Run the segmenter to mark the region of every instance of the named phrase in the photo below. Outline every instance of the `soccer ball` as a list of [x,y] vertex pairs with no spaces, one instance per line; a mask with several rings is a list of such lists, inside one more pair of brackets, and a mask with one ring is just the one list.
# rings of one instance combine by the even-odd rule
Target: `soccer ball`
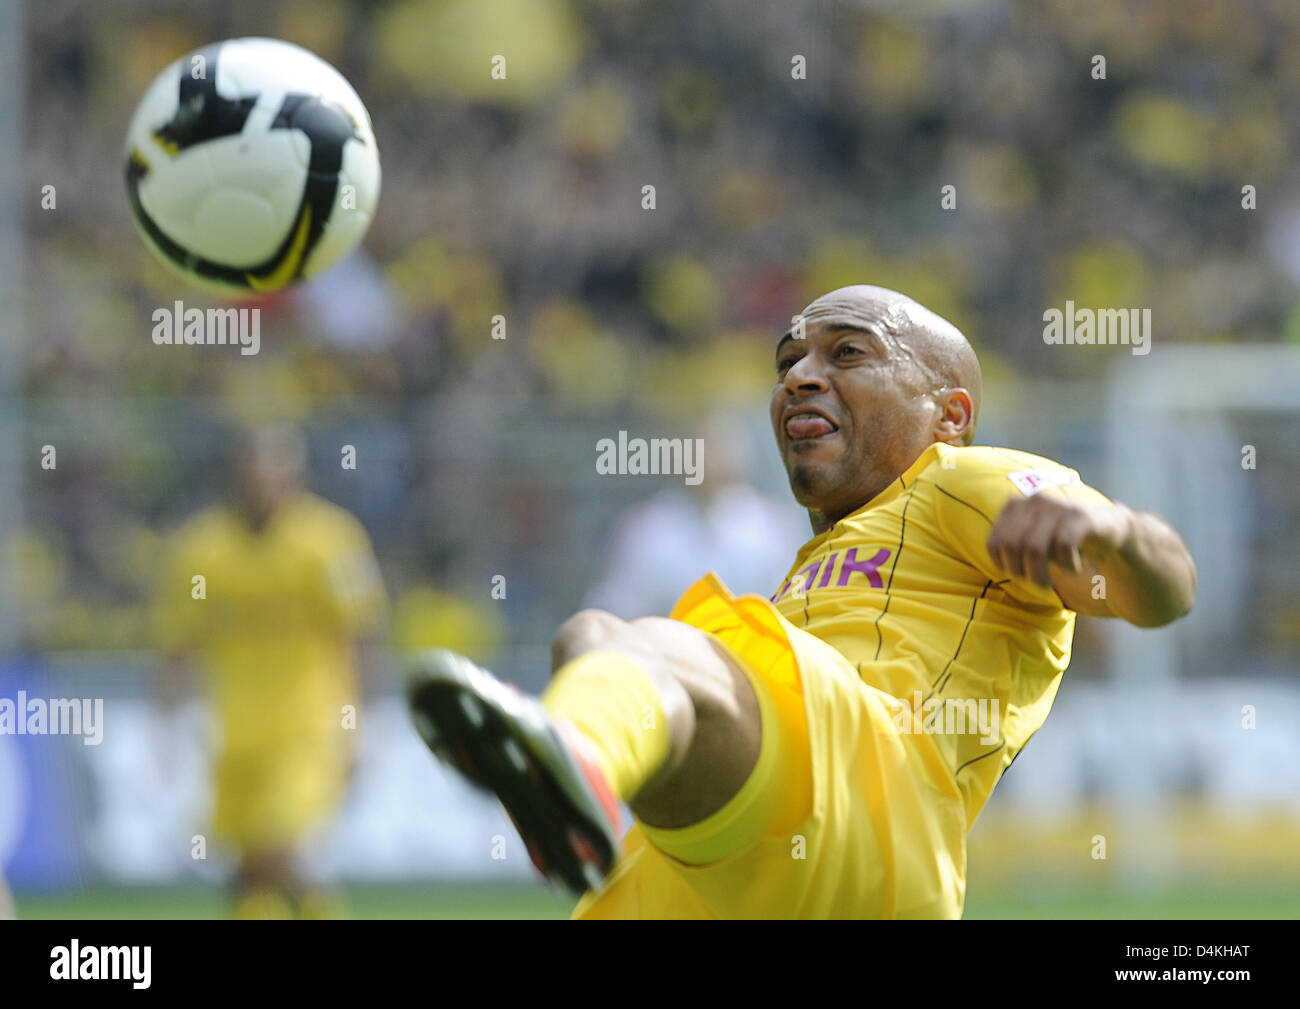
[[126,187],[135,222],[150,247],[163,262],[206,289],[247,294],[279,290],[330,267],[360,242],[374,214],[380,187],[379,157],[368,113],[355,91],[338,71],[309,51],[287,42],[265,38],[239,38],[204,46],[172,63],[150,84],[134,114],[126,137]]

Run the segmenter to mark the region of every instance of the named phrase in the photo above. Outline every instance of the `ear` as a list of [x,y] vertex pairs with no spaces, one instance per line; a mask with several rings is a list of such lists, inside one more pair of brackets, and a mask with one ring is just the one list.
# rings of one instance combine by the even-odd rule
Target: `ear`
[[939,414],[934,430],[935,439],[945,443],[968,444],[974,430],[973,402],[969,392],[965,388],[941,389],[936,395],[936,404],[939,409]]

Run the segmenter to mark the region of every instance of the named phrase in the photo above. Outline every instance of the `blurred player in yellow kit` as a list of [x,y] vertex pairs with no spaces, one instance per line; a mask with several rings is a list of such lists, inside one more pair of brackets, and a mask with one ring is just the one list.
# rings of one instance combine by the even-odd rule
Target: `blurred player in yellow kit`
[[[981,396],[980,365],[964,336],[951,324],[900,293],[864,285],[836,290],[814,301],[777,345],[770,419],[795,498],[808,510],[813,531],[771,599],[735,597],[712,575],[691,586],[670,615],[627,621],[585,610],[562,625],[553,643],[554,679],[540,701],[522,696],[467,660],[448,652],[428,652],[412,668],[409,696],[416,727],[437,755],[501,797],[540,871],[585,893],[573,915],[579,918],[843,917],[954,918],[962,914],[966,875],[965,836],[998,780],[1046,718],[1069,658],[1076,613],[1118,617],[1145,628],[1169,623],[1191,609],[1196,583],[1195,565],[1178,535],[1161,518],[1110,502],[1063,465],[1027,453],[972,445]],[[619,799],[628,802],[637,820],[615,858]]]
[[173,700],[182,660],[196,658],[220,725],[222,746],[216,769],[215,839],[237,851],[236,916],[249,918],[331,916],[339,912],[332,897],[302,880],[294,855],[311,830],[324,824],[340,806],[352,766],[358,696],[358,648],[384,615],[386,597],[369,539],[360,523],[346,511],[298,488],[306,458],[304,440],[294,428],[271,426],[249,433],[238,453],[233,502],[209,508],[188,520],[175,536],[156,601],[156,635],[165,663],[164,695]]

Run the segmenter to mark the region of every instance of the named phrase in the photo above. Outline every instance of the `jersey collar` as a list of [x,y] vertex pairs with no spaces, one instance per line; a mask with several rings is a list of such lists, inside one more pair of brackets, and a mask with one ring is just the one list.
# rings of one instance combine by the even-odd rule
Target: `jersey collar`
[[873,509],[883,506],[913,485],[918,475],[940,457],[942,452],[955,450],[954,447],[937,441],[926,448],[904,472],[877,495],[852,512],[840,519],[829,528],[811,539],[799,551],[800,558],[818,545],[836,534],[843,524],[856,518]]

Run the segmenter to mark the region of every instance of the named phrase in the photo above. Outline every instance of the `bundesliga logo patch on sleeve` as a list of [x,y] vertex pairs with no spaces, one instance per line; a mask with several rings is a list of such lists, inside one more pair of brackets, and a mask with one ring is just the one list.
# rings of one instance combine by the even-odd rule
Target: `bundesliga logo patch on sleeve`
[[1026,497],[1033,496],[1043,490],[1077,482],[1077,475],[1067,470],[1054,470],[1026,469],[1007,474],[1008,478]]

